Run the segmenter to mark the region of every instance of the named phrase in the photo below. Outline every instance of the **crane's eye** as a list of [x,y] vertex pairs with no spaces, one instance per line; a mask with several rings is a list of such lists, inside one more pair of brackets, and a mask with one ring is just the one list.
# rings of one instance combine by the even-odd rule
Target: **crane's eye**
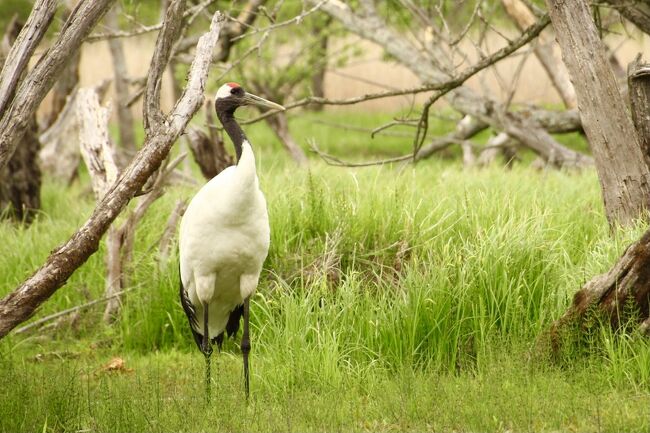
[[244,92],[242,88],[240,87],[236,87],[231,89],[231,94],[236,96],[240,96],[243,95]]

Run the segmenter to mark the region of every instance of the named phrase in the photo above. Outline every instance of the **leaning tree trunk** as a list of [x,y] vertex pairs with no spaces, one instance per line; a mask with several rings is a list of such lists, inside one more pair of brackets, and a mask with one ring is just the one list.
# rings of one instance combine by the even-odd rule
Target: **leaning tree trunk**
[[550,15],[563,55],[563,59],[569,70],[577,94],[583,127],[591,145],[602,190],[607,218],[611,227],[618,224],[629,225],[646,210],[650,209],[650,172],[641,149],[641,145],[623,98],[620,92],[603,44],[600,38],[586,0],[563,1],[559,0],[547,0]]
[[[38,127],[35,113],[29,120],[27,129],[17,149],[5,167],[0,168],[0,213],[14,218],[19,221],[31,222],[36,212],[40,207],[41,172],[38,162],[38,155],[40,148],[40,143],[38,137]],[[14,19],[9,25],[0,48],[0,64],[3,64],[9,54],[11,45],[15,42],[23,26]]]
[[[628,247],[616,264],[607,273],[597,276],[587,283],[574,297],[573,303],[564,316],[553,324],[551,335],[551,343],[555,353],[561,349],[568,336],[569,341],[575,337],[574,329],[576,324],[584,329],[584,325],[592,322],[594,314],[609,321],[615,329],[626,328],[631,324],[637,325],[643,333],[650,335],[650,317],[649,313],[650,293],[650,229],[638,241]],[[638,57],[629,67],[629,92],[634,124],[641,146],[638,162],[647,164],[650,159],[650,66],[641,64]]]

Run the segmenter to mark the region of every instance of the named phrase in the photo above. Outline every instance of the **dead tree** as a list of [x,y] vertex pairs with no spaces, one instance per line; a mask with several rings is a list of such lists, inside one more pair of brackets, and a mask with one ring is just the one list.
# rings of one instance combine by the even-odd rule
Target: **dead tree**
[[[90,217],[72,236],[65,244],[55,249],[40,268],[30,277],[0,301],[0,338],[4,336],[16,326],[30,317],[38,307],[66,282],[67,278],[98,249],[100,239],[131,199],[143,186],[152,174],[156,171],[167,156],[171,147],[185,128],[192,116],[201,106],[212,52],[216,44],[222,21],[221,15],[217,12],[213,17],[209,32],[199,39],[196,51],[196,57],[189,71],[187,85],[183,94],[168,115],[163,115],[158,101],[145,100],[145,113],[148,117],[148,129],[144,144],[141,149],[98,204]],[[171,46],[172,41],[181,20],[184,4],[184,0],[173,0],[168,8],[163,27],[160,32],[153,56],[148,86],[156,90],[146,92],[146,98],[159,98],[160,80],[169,59],[170,50],[164,48]]]
[[[44,0],[36,3],[26,24],[13,47],[8,60],[5,64],[0,75],[0,168],[5,166],[13,154],[20,139],[25,133],[30,119],[43,99],[72,57],[78,50],[85,38],[115,0],[80,0],[60,30],[59,36],[22,81],[20,86],[16,86],[16,73],[20,76],[33,52],[52,19],[57,2],[53,0]],[[4,83],[10,83],[5,88]]]
[[[40,207],[41,172],[38,162],[38,154],[40,147],[38,136],[38,127],[35,114],[29,119],[28,127],[17,150],[10,159],[8,164],[0,169],[0,215],[7,215],[18,221],[31,222],[36,212]],[[18,36],[22,26],[15,17],[8,26],[0,48],[0,64],[4,63],[11,51],[11,47]]]
[[193,155],[195,161],[199,167],[203,176],[208,180],[213,178],[226,168],[234,164],[233,158],[225,150],[224,144],[223,140],[214,140],[208,135],[198,128],[192,127],[187,130],[186,139]]
[[646,211],[650,209],[650,170],[644,157],[639,139],[618,86],[604,47],[592,18],[590,7],[585,0],[577,0],[569,2],[557,0],[547,0],[550,14],[562,52],[564,62],[567,66],[575,87],[584,130],[589,140],[595,161],[604,201],[606,214],[610,226],[631,224]]
[[[544,157],[555,156],[554,165],[565,167],[582,166],[589,163],[589,158],[561,145],[548,133],[557,132],[560,125],[570,125],[574,131],[581,128],[579,117],[570,112],[555,113],[537,108],[532,108],[523,113],[509,110],[507,106],[491,98],[482,96],[464,84],[467,79],[509,55],[539,35],[549,21],[547,16],[540,17],[534,25],[527,27],[520,37],[511,41],[507,46],[488,56],[484,56],[480,61],[461,72],[456,71],[454,59],[449,54],[456,52],[456,44],[452,37],[446,34],[437,16],[431,17],[413,2],[409,2],[414,24],[418,22],[419,32],[411,30],[408,35],[388,23],[377,10],[373,0],[363,0],[356,10],[340,0],[330,0],[322,4],[321,9],[338,21],[350,31],[381,46],[396,61],[410,69],[424,84],[420,87],[436,91],[426,103],[420,119],[420,132],[427,128],[429,107],[443,95],[455,110],[465,115],[469,115],[498,132],[510,133],[525,130],[527,140],[523,144]],[[414,146],[417,152],[423,143],[416,143],[426,135],[420,133]],[[428,40],[413,39],[416,34],[430,35]],[[321,4],[316,0],[308,0],[313,4]]]

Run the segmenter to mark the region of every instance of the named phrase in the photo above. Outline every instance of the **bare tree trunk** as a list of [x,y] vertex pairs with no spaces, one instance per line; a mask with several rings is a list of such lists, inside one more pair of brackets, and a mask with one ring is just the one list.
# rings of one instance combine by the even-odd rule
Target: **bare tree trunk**
[[[43,99],[72,57],[77,51],[85,38],[115,0],[80,0],[70,16],[63,26],[56,41],[43,55],[17,89],[10,106],[5,110],[0,107],[0,168],[5,166],[15,151],[18,141],[26,131],[29,120]],[[19,46],[22,34],[31,32],[29,20],[15,44]],[[43,26],[48,24],[52,17],[47,20],[41,19],[37,26]],[[56,6],[56,1],[51,0],[47,2]],[[2,73],[4,78],[5,65]],[[3,96],[0,92],[0,101]]]
[[627,114],[627,108],[621,95],[611,67],[590,12],[589,6],[585,0],[576,0],[569,2],[558,0],[547,0],[549,11],[563,55],[563,59],[572,77],[578,98],[583,126],[590,143],[595,160],[603,195],[607,219],[612,227],[617,224],[628,225],[641,216],[643,211],[650,209],[650,172],[641,149],[640,142],[631,119]]
[[[136,149],[133,114],[130,108],[125,104],[129,99],[129,76],[127,68],[122,39],[118,38],[110,38],[108,42],[113,62],[114,78],[113,82],[115,87],[118,124],[119,129],[120,145],[125,150],[130,153],[135,153]],[[107,26],[118,31],[119,27],[117,5],[108,11],[105,18]]]
[[[41,171],[38,162],[38,153],[40,149],[40,143],[38,137],[38,128],[35,113],[29,121],[28,128],[18,148],[6,166],[0,169],[0,214],[10,216],[16,220],[30,223],[40,206]],[[23,25],[13,19],[10,23],[4,36],[0,50],[0,64],[4,63],[11,51],[11,47],[15,42]]]
[[[542,32],[534,46],[534,51],[536,56],[546,71],[555,88],[565,104],[569,108],[573,108],[577,107],[577,103],[576,94],[565,66],[557,59],[553,50],[553,38]],[[535,23],[537,19],[525,3],[521,0],[501,0],[508,14],[522,31]]]
[[[182,132],[192,116],[201,108],[212,53],[216,44],[223,19],[220,13],[215,13],[212,20],[210,31],[199,40],[196,51],[196,57],[190,69],[188,83],[181,99],[177,101],[173,110],[164,120],[149,132],[142,148],[96,207],[92,215],[83,225],[65,244],[55,249],[41,267],[30,277],[0,301],[0,338],[4,336],[20,323],[29,318],[39,306],[61,287],[73,272],[87,260],[90,255],[97,251],[101,237],[132,198],[159,167],[168,154],[171,147]],[[157,63],[159,67],[152,67],[152,75],[150,79],[160,81],[163,70],[169,59],[169,52],[160,48],[162,42],[154,52],[152,63]],[[181,17],[173,13],[168,13],[158,38],[169,38],[170,34],[166,29],[169,20],[177,20],[169,26],[177,26]],[[145,100],[145,107],[159,105]]]
[[[77,105],[78,101],[78,91],[74,90],[68,98],[66,104],[54,123],[44,132],[40,136],[40,140],[43,145],[39,157],[42,169],[51,176],[60,180],[68,185],[77,178],[81,156],[80,155],[79,130],[80,129]],[[104,96],[107,90],[109,82],[105,81],[94,88],[100,98]]]
[[295,141],[289,131],[286,113],[280,112],[275,115],[268,117],[265,120],[274,132],[296,163],[301,166],[304,166],[309,162],[303,150]]
[[40,148],[40,143],[38,139],[38,127],[35,114],[33,115],[28,128],[21,141],[20,145],[6,166],[0,170],[0,212],[8,210],[10,215],[16,220],[30,223],[40,208],[41,171],[38,162],[38,156]]
[[[92,89],[80,89],[77,95],[77,101],[75,105],[81,154],[88,169],[97,202],[100,202],[117,177],[118,171],[114,146],[110,140],[108,131],[109,109],[100,106],[98,94]],[[124,287],[121,254],[122,241],[119,230],[112,226],[108,229],[106,240],[107,249],[106,260],[106,268],[105,295],[108,299],[103,321],[108,322],[119,309],[120,301],[118,297],[113,295],[122,291]]]

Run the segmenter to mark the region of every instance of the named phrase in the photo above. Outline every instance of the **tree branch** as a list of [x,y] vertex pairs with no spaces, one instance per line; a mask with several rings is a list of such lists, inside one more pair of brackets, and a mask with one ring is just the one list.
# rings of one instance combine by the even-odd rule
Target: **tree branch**
[[158,128],[163,118],[163,114],[160,109],[160,94],[162,86],[162,77],[171,56],[173,46],[181,32],[182,25],[183,12],[185,8],[185,0],[172,0],[167,8],[165,17],[163,27],[157,39],[154,55],[152,59],[145,88],[143,110],[143,123],[145,131],[147,135],[152,133],[152,128]]

